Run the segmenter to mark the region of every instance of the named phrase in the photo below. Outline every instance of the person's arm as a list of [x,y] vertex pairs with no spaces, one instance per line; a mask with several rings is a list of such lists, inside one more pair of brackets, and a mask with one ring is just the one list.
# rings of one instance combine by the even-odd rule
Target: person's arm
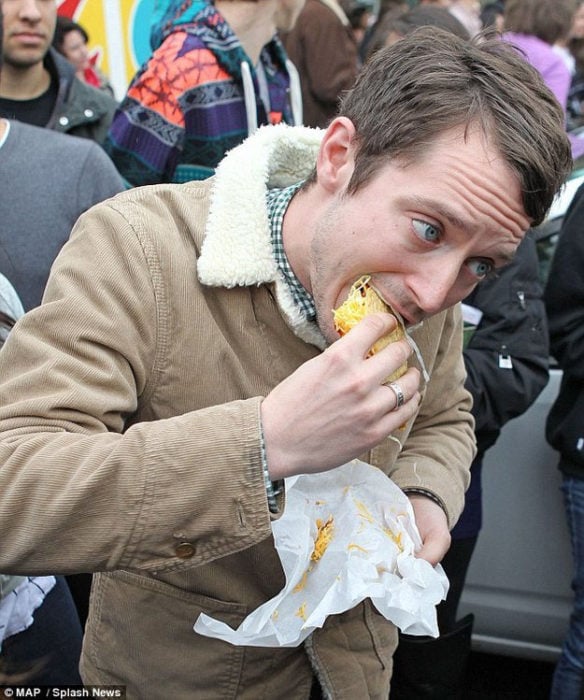
[[[272,478],[334,468],[367,451],[413,416],[418,407],[419,372],[413,367],[399,380],[408,400],[395,412],[395,394],[381,383],[412,352],[407,342],[396,343],[366,360],[367,350],[385,332],[396,326],[389,313],[366,318],[362,326],[302,366],[264,397],[258,396],[225,402],[213,399],[212,383],[200,392],[189,383],[213,381],[197,375],[196,350],[210,319],[197,324],[196,312],[175,297],[187,294],[197,299],[195,263],[183,262],[186,248],[195,253],[184,239],[184,218],[174,223],[168,201],[175,193],[168,189],[153,199],[148,188],[138,188],[90,209],[83,215],[54,263],[42,305],[26,315],[12,333],[0,357],[0,569],[8,573],[50,571],[64,573],[124,568],[163,571],[199,566],[254,545],[272,535],[261,453],[262,415],[268,465],[281,468]],[[195,352],[192,371],[175,367],[171,360],[178,321],[168,319],[183,312]],[[161,243],[160,230],[174,237],[173,243]],[[181,558],[181,543],[187,543],[188,559]],[[287,457],[273,461],[274,447]],[[210,367],[207,353],[200,366]]]
[[465,492],[470,479],[469,470],[475,454],[474,422],[471,413],[471,398],[464,386],[465,372],[462,354],[462,325],[460,309],[459,304],[437,318],[427,320],[426,324],[434,326],[433,332],[441,332],[441,340],[437,356],[429,367],[430,379],[417,417],[389,476],[408,494],[416,516],[416,522],[424,545],[417,555],[434,564],[442,559],[450,546],[450,532],[463,509]]
[[[410,497],[423,543],[419,556],[433,563],[440,561],[448,549],[450,541],[449,529],[460,515],[474,451],[473,421],[470,412],[471,397],[464,388],[464,369],[461,350],[461,323],[459,310],[455,308],[428,323],[442,339],[436,359],[432,361],[431,378],[420,406],[418,398],[419,371],[413,367],[397,381],[407,399],[400,411],[394,412],[395,398],[391,389],[382,385],[383,380],[407,359],[408,344],[404,341],[391,344],[372,357],[367,359],[367,350],[378,337],[396,325],[387,326],[388,315],[369,315],[319,356],[306,363],[273,390],[262,402],[262,420],[266,436],[267,458],[272,478],[280,478],[288,473],[298,473],[309,464],[313,472],[331,468],[358,456],[384,442],[389,434],[399,435],[405,445],[394,467],[385,469],[389,475]],[[401,428],[415,418],[410,434]]]
[[462,326],[459,304],[445,313],[425,322],[434,324],[433,332],[441,332],[440,346],[435,360],[428,368],[430,375],[418,414],[393,469],[390,473],[391,478],[406,492],[426,491],[443,507],[451,528],[460,515],[469,478],[469,468],[475,453],[474,424],[471,413],[471,398],[464,386],[465,372],[462,354]]
[[566,375],[580,382],[584,381],[584,285],[583,280],[584,260],[584,190],[582,186],[574,197],[563,224],[558,244],[553,259],[545,291],[545,301],[549,322],[551,351]]
[[473,412],[479,449],[485,449],[493,443],[504,424],[528,409],[548,382],[549,339],[542,287],[539,277],[537,252],[534,241],[528,236],[520,246],[513,261],[490,280],[481,283],[464,302],[480,312],[482,317],[464,352],[465,363],[468,375],[466,385],[473,397]]
[[176,69],[175,61],[186,35],[180,31],[170,35],[154,53],[136,75],[116,112],[109,129],[104,148],[114,163],[119,173],[131,187],[173,181],[173,176],[181,157],[185,131],[185,117],[180,101],[181,96],[194,82],[198,73],[194,64],[187,73]]
[[[160,571],[194,567],[251,546],[270,536],[271,530],[261,464],[259,407],[261,396],[197,410],[162,419],[136,414],[168,374],[169,336],[163,322],[170,312],[155,246],[142,229],[158,214],[153,208],[142,210],[141,200],[134,207],[141,212],[140,225],[130,225],[116,198],[84,214],[55,262],[43,304],[26,315],[10,335],[0,355],[0,572],[31,574],[46,571],[61,573],[127,568]],[[195,543],[191,557],[181,558],[181,543]],[[158,232],[168,220],[160,216],[151,227]]]

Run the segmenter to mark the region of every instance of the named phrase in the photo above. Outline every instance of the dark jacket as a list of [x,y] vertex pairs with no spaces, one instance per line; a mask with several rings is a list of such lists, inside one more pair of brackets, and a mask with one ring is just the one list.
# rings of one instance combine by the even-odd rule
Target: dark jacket
[[558,396],[547,419],[546,437],[551,446],[560,452],[559,468],[564,474],[584,478],[584,187],[580,187],[571,204],[564,221],[561,234],[552,263],[545,293],[545,299],[549,322],[552,354],[563,371],[563,378]]
[[471,470],[471,484],[466,495],[464,512],[453,532],[453,537],[469,537],[477,535],[482,524],[481,469],[485,451],[495,443],[504,424],[527,410],[547,384],[549,351],[548,334],[542,287],[539,278],[538,258],[534,241],[528,236],[520,246],[512,263],[503,269],[494,277],[478,285],[464,301],[465,306],[480,310],[482,317],[476,329],[471,335],[464,352],[467,374],[466,388],[471,392],[474,402],[472,412],[476,422],[475,431],[478,451]]
[[74,67],[55,50],[51,48],[45,59],[45,66],[52,76],[56,76],[58,80],[58,95],[53,112],[46,127],[64,133],[93,140],[99,144],[103,143],[117,106],[116,100],[103,91],[97,89],[85,83],[76,77]]

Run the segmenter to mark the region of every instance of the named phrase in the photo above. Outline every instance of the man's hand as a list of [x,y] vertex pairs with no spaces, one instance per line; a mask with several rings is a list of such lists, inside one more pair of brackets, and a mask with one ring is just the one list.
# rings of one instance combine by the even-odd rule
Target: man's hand
[[411,368],[398,381],[405,398],[404,404],[396,411],[396,392],[383,384],[384,380],[407,360],[412,351],[406,340],[393,343],[371,357],[367,357],[370,348],[381,336],[395,328],[397,322],[391,314],[374,314],[367,317],[320,355],[305,363],[275,388],[261,403],[261,417],[270,477],[274,480],[297,474],[325,471],[340,466],[375,446],[414,415],[418,407],[420,396],[418,391],[420,376],[417,369]]
[[451,539],[446,515],[442,507],[428,497],[413,493],[409,498],[415,514],[415,520],[422,539],[422,548],[416,553],[417,557],[424,559],[434,565],[440,562],[450,547]]

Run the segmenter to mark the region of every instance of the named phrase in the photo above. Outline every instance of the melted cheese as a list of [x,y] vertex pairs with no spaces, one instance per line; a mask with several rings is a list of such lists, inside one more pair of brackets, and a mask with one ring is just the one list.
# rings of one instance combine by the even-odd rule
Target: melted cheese
[[324,523],[320,518],[316,522],[318,530],[316,539],[315,540],[314,549],[311,555],[311,561],[317,561],[321,559],[332,539],[334,527],[332,514]]
[[[365,276],[358,279],[353,285],[345,302],[333,312],[333,318],[336,329],[342,337],[367,315],[378,312],[393,313],[386,303],[382,300],[373,287],[369,285],[369,277]],[[391,343],[402,339],[406,337],[403,325],[398,318],[398,325],[395,330],[383,336],[370,349],[369,355],[375,354]],[[385,379],[386,383],[396,380],[407,371],[407,362]]]

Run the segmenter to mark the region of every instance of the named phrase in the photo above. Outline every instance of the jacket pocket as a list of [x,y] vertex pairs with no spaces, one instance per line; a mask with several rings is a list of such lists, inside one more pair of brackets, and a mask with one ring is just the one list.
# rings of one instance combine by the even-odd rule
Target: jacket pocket
[[235,698],[243,663],[244,649],[218,640],[202,637],[194,632],[193,625],[202,611],[236,629],[247,614],[246,606],[225,602],[179,589],[150,577],[126,571],[95,575],[81,667],[85,683],[125,684],[128,698],[157,698],[190,699],[196,695],[209,700]]

